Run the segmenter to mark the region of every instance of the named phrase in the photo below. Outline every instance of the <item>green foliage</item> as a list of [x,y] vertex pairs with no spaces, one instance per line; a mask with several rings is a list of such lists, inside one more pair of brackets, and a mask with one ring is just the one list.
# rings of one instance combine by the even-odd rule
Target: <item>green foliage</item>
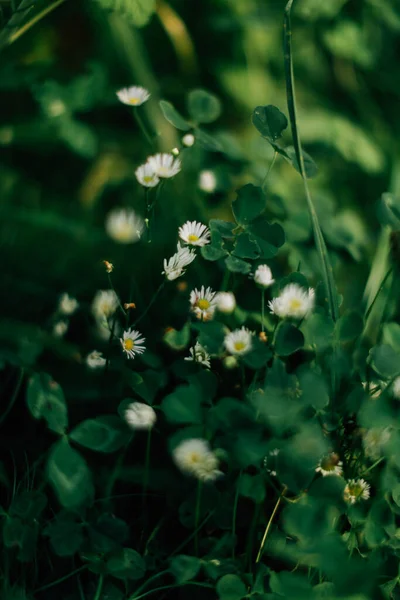
[[200,570],[201,566],[201,559],[191,556],[183,555],[179,555],[172,558],[170,565],[170,569],[173,575],[175,576],[177,583],[182,583],[186,581],[189,581],[195,578]]
[[124,548],[122,551],[112,556],[107,560],[106,567],[109,574],[119,579],[137,580],[142,578],[146,570],[146,566],[144,561],[140,554],[134,550],[129,548]]
[[237,575],[233,575],[227,574],[220,579],[217,583],[216,589],[220,600],[240,600],[247,595],[247,591],[245,585]]
[[146,25],[154,12],[156,7],[155,0],[95,0],[102,8],[112,10],[125,19],[126,19],[136,27],[142,27]]
[[59,384],[53,380],[50,375],[43,373],[39,373],[32,376],[28,381],[27,394],[27,404],[32,416],[36,419],[42,418],[46,420],[49,429],[59,434],[64,433],[68,425],[68,411],[63,392]]
[[302,348],[304,344],[304,337],[301,331],[291,323],[281,322],[278,327],[275,336],[275,350],[278,355],[283,356],[287,356]]
[[220,116],[222,109],[219,99],[214,95],[202,89],[194,89],[188,93],[188,111],[194,122],[199,123],[210,123],[216,120]]
[[90,419],[83,421],[74,429],[70,433],[69,438],[80,445],[95,451],[106,453],[114,452],[119,449],[127,442],[129,435],[118,417],[112,416],[102,416],[95,419]]

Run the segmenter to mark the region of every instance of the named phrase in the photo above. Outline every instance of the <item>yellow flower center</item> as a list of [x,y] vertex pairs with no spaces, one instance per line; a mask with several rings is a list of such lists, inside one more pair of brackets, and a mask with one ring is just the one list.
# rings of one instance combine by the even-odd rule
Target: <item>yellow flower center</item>
[[124,349],[127,351],[131,351],[135,345],[133,340],[129,338],[125,340],[124,341]]
[[188,237],[188,242],[192,242],[190,243],[196,242],[200,239],[199,238],[198,236],[194,234],[190,234]]
[[143,179],[145,183],[149,183],[153,181],[154,177],[152,176],[144,176]]
[[295,311],[301,308],[302,307],[302,303],[299,299],[293,298],[294,299],[290,300],[289,306],[291,311]]
[[200,461],[200,455],[196,452],[192,452],[188,457],[188,462],[191,463],[196,463]]
[[234,343],[234,347],[237,352],[239,352],[245,349],[246,345],[243,341],[238,341]]
[[134,97],[129,99],[129,103],[132,105],[136,105],[140,103],[140,99],[138,97]]
[[201,310],[206,310],[210,307],[210,303],[208,300],[204,299],[200,299],[197,303],[197,307]]

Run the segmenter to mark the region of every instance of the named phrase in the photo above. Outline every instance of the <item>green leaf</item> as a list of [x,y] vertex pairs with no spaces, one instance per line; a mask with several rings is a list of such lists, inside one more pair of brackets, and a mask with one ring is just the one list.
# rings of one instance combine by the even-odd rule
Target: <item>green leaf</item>
[[355,311],[351,311],[346,314],[342,315],[338,320],[335,327],[335,332],[337,339],[341,342],[347,342],[354,341],[362,333],[364,325],[363,319],[359,313]]
[[375,371],[384,378],[391,378],[399,374],[400,374],[400,355],[394,351],[392,347],[386,344],[382,344],[374,347],[370,350],[369,357],[370,362]]
[[216,590],[218,594],[220,600],[242,600],[247,594],[247,589],[244,583],[237,575],[231,574],[227,574],[220,579],[217,583]]
[[197,143],[205,150],[212,152],[220,152],[223,150],[222,146],[219,141],[209,134],[200,128],[196,128],[194,131],[195,138]]
[[226,267],[232,272],[237,273],[248,274],[251,269],[251,265],[247,262],[243,260],[232,255],[229,255],[225,260]]
[[[311,178],[315,177],[318,172],[318,168],[316,164],[310,155],[304,150],[302,150],[305,172],[307,178]],[[294,146],[289,146],[285,148],[283,155],[293,166],[300,174],[300,168],[298,162],[297,157]]]
[[186,121],[174,107],[172,104],[164,100],[160,100],[160,107],[166,120],[176,128],[183,131],[187,131],[191,128],[190,124]]
[[248,227],[248,231],[252,239],[256,241],[261,251],[261,258],[268,259],[274,257],[277,253],[279,249],[285,242],[285,235],[281,226],[276,223],[270,224],[266,218],[262,216],[260,216],[253,221]]
[[146,565],[141,555],[133,549],[125,548],[122,551],[107,560],[106,566],[109,574],[119,579],[127,579],[136,580],[140,579],[144,576],[146,569]]
[[47,476],[61,504],[66,508],[76,508],[91,501],[94,492],[91,473],[84,459],[77,451],[70,447],[67,439],[63,438],[54,445],[49,456],[47,466]]
[[173,575],[175,576],[177,583],[182,583],[186,581],[190,581],[196,577],[201,567],[201,560],[196,557],[184,555],[179,555],[171,559],[170,565],[170,569]]
[[219,354],[223,346],[224,339],[226,334],[226,328],[224,324],[217,321],[212,321],[203,323],[199,322],[197,323],[193,323],[193,328],[199,332],[198,342],[212,355]]
[[192,424],[202,423],[203,417],[203,413],[201,403],[201,395],[197,387],[193,385],[183,385],[176,388],[174,392],[167,396],[163,401],[161,407],[168,421],[175,423],[194,423]]
[[118,0],[118,3],[114,0],[96,0],[100,6],[106,9],[114,10],[136,27],[144,27],[149,21],[156,8],[156,4],[155,0]]
[[[190,339],[190,333],[191,331],[190,326],[190,322],[186,322],[181,330],[170,329],[164,334],[163,340],[168,346],[174,350],[179,351],[185,349],[189,343]],[[205,246],[206,249],[209,246]]]
[[276,107],[272,105],[268,105],[264,106],[257,106],[254,110],[252,116],[252,123],[261,134],[264,137],[270,141],[274,142],[281,137],[283,132],[288,127],[288,121],[285,115]]
[[253,500],[256,504],[260,504],[264,501],[266,494],[265,483],[264,479],[261,474],[253,475],[245,473],[240,476],[238,485],[239,493],[243,496],[247,497]]
[[51,546],[55,554],[62,557],[67,556],[72,556],[79,550],[82,545],[84,540],[83,533],[83,525],[75,520],[74,516],[67,513],[62,513],[57,516],[55,520],[51,521],[43,531],[44,535],[49,537]]
[[138,395],[149,404],[152,404],[159,390],[166,384],[165,371],[157,371],[152,369],[148,369],[140,374],[134,372],[128,369],[127,368],[124,372],[129,385],[135,392]]
[[233,254],[240,258],[247,258],[254,259],[259,257],[261,253],[260,249],[256,241],[250,237],[250,235],[246,232],[245,232],[238,235],[236,240],[235,247]]
[[385,226],[389,226],[395,231],[400,231],[400,198],[389,193],[383,193],[378,203],[377,211],[377,215],[379,220],[381,224]]
[[102,514],[95,523],[90,525],[88,531],[89,537],[91,544],[91,549],[97,552],[104,553],[112,552],[116,550],[120,550],[123,544],[129,536],[129,528],[126,522],[110,514]]
[[109,453],[114,452],[123,446],[129,438],[129,436],[123,423],[117,416],[102,416],[92,419],[88,419],[79,424],[69,435],[70,439],[82,446],[98,452]]
[[60,434],[64,433],[68,425],[68,412],[63,392],[59,384],[53,380],[51,376],[45,373],[36,373],[29,379],[27,389],[27,404],[32,416],[36,419],[44,418],[50,430]]
[[[327,315],[315,312],[306,319],[302,325],[302,329],[304,333],[306,342],[305,343],[305,347],[310,347],[318,352],[325,350],[331,345],[333,336],[334,324],[331,318]],[[308,285],[306,282],[306,288]]]
[[37,541],[39,530],[39,523],[35,521],[27,524],[17,517],[8,517],[7,515],[3,527],[3,542],[5,547],[10,548],[18,549],[17,557],[20,562],[29,562],[34,559],[36,552]]
[[216,120],[221,115],[221,104],[218,98],[214,95],[202,89],[195,89],[190,91],[188,97],[188,111],[195,122],[200,123],[210,123]]
[[400,324],[393,322],[384,323],[382,329],[382,342],[392,347],[396,352],[400,353]]
[[304,337],[301,331],[291,323],[281,322],[278,326],[276,333],[275,344],[275,350],[278,355],[285,356],[292,354],[304,346]]
[[212,243],[201,248],[201,253],[204,259],[211,261],[216,261],[224,257],[228,254],[228,251],[220,246],[215,245]]
[[47,502],[47,497],[41,492],[24,490],[16,494],[13,499],[10,506],[9,511],[10,516],[16,516],[26,520],[33,520],[38,518],[46,506]]
[[302,402],[307,403],[317,409],[323,409],[329,404],[329,397],[328,388],[325,380],[321,373],[311,370],[309,366],[298,369],[296,372],[302,392],[302,397],[301,395]]
[[252,221],[262,213],[266,206],[266,198],[261,188],[247,183],[246,185],[237,190],[237,197],[232,203],[232,209],[236,222],[243,227],[245,227]]
[[245,365],[252,369],[257,370],[265,366],[266,364],[272,356],[272,352],[270,347],[266,343],[262,342],[255,336],[253,336],[252,343],[252,349],[247,354],[243,355],[242,360]]

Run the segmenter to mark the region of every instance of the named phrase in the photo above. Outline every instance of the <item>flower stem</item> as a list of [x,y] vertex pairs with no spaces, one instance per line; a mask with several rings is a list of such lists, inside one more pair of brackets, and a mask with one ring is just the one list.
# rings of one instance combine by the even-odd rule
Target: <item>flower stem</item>
[[133,324],[132,327],[135,327],[146,315],[154,303],[160,293],[164,287],[165,283],[165,279],[160,285],[159,287],[150,301],[144,312],[138,318]]
[[240,472],[236,489],[233,508],[232,529],[233,544],[232,551],[232,558],[235,559],[235,550],[236,544],[235,540],[236,532],[236,527],[237,511],[239,495],[239,482],[242,472],[241,470]]
[[266,540],[274,518],[276,513],[283,498],[287,490],[287,489],[285,486],[277,501],[272,513],[265,530],[257,556],[256,560],[256,564],[260,561],[262,556]]
[[261,291],[261,314],[262,322],[261,324],[262,330],[263,333],[265,328],[264,325],[265,305],[265,291],[263,288]]
[[20,370],[15,388],[13,394],[9,403],[7,407],[3,413],[0,417],[0,425],[2,424],[11,410],[16,400],[23,381],[24,373],[24,369],[20,367]]
[[269,175],[275,163],[278,153],[279,152],[275,151],[270,165],[264,178],[261,186],[263,190]]
[[146,127],[140,114],[140,110],[137,106],[134,109],[134,115],[139,127],[150,146],[153,146],[153,141],[149,133],[148,132]]
[[199,479],[197,487],[196,499],[195,518],[195,532],[196,530],[195,539],[195,552],[196,556],[199,556],[199,541],[198,537],[199,523],[200,514],[201,498],[202,487],[202,483]]
[[368,473],[372,470],[385,459],[383,458],[385,457],[381,457],[371,466],[362,472],[359,477],[363,477],[364,475]]
[[152,428],[149,428],[147,434],[146,448],[145,461],[145,467],[143,481],[143,503],[145,503],[146,499],[146,495],[147,491],[149,474],[150,461],[151,439]]
[[100,600],[102,592],[104,580],[104,575],[100,575],[99,577],[97,589],[93,600]]
[[68,579],[76,574],[81,572],[87,568],[87,564],[75,569],[75,570],[60,578],[35,590],[34,593],[36,594],[46,590]]

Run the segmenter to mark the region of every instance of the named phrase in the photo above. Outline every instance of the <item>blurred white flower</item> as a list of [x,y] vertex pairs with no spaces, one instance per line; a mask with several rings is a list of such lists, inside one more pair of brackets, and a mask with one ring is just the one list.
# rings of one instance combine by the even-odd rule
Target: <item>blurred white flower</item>
[[150,163],[145,163],[137,168],[135,172],[136,177],[139,183],[145,187],[154,187],[158,184],[160,180],[153,169]]
[[208,442],[202,439],[195,438],[182,441],[173,451],[173,458],[176,464],[181,471],[198,479],[205,482],[209,481],[213,481],[222,475],[222,472],[218,470],[219,462],[217,458],[210,448]]
[[200,172],[198,185],[201,190],[208,193],[212,193],[216,190],[217,184],[217,180],[215,175],[213,171],[205,170]]
[[134,359],[136,354],[141,354],[145,352],[145,344],[144,346],[145,339],[139,331],[130,328],[124,332],[122,337],[120,340],[123,351],[127,354],[128,358]]
[[236,306],[236,298],[232,292],[218,292],[215,299],[217,304],[217,308],[219,312],[226,314],[231,314],[235,310]]
[[106,364],[106,359],[104,358],[102,353],[96,350],[94,350],[86,356],[86,363],[89,368],[94,369],[101,368],[105,366]]
[[107,290],[98,290],[95,295],[92,304],[92,311],[96,319],[102,322],[112,316],[115,312],[118,306],[118,298],[114,290],[111,289]]
[[328,455],[322,458],[319,463],[315,471],[320,473],[324,476],[334,475],[341,476],[343,471],[342,467],[343,463],[340,460],[338,454],[333,452]]
[[392,388],[392,393],[393,395],[396,399],[400,399],[400,377],[398,377],[393,381]]
[[129,426],[133,429],[149,430],[153,427],[156,421],[157,417],[155,412],[153,408],[146,404],[138,402],[130,403],[124,413],[125,419]]
[[182,144],[187,147],[191,147],[194,145],[195,141],[195,137],[193,134],[189,133],[187,134],[185,134],[182,138]]
[[287,317],[291,317],[297,319],[301,319],[307,316],[313,309],[315,300],[314,290],[310,288],[306,290],[293,282],[285,286],[278,297],[269,302],[269,305],[271,312],[282,318]]
[[382,451],[389,440],[391,436],[391,429],[388,427],[384,428],[372,428],[365,432],[363,436],[363,445],[366,456],[373,460],[377,460],[381,455]]
[[147,160],[148,163],[151,167],[156,175],[161,178],[170,178],[174,176],[180,172],[181,168],[181,162],[179,159],[175,159],[172,154],[164,153],[159,153],[153,156],[149,156]]
[[126,244],[137,242],[140,238],[145,228],[145,223],[141,216],[136,213],[133,209],[116,208],[109,212],[106,218],[105,227],[108,234],[113,240],[119,243]]
[[211,288],[202,286],[200,290],[196,288],[190,292],[190,303],[192,312],[196,315],[197,318],[205,321],[213,318],[215,312],[216,306],[216,299],[215,301],[216,292],[213,292]]
[[68,329],[69,324],[67,320],[60,320],[55,323],[53,327],[53,334],[57,337],[63,337],[67,331]]
[[59,312],[64,315],[68,316],[73,314],[77,309],[79,305],[78,301],[74,298],[70,296],[66,293],[65,293],[60,296],[58,307]]
[[183,241],[189,245],[202,247],[210,243],[210,232],[207,226],[195,221],[187,221],[184,225],[179,228],[178,232],[179,236]]
[[263,288],[267,288],[271,286],[275,281],[272,276],[271,269],[267,265],[263,264],[264,265],[259,265],[255,272],[254,276],[254,280],[256,284]]
[[361,499],[366,500],[370,497],[370,484],[366,483],[364,479],[359,479],[357,480],[353,479],[348,481],[343,494],[345,501],[351,504],[354,504]]
[[252,339],[253,335],[252,332],[243,326],[242,328],[233,331],[227,334],[224,340],[224,344],[226,349],[230,354],[235,355],[243,355],[247,353],[251,350],[252,346]]
[[138,86],[132,86],[127,88],[124,88],[116,92],[118,97],[121,102],[127,105],[135,106],[139,106],[145,102],[150,98],[150,94],[145,88]]
[[161,273],[166,275],[167,280],[172,281],[180,277],[185,273],[185,269],[196,257],[195,251],[186,247],[182,247],[178,242],[177,248],[177,252],[168,260],[164,258],[164,271]]
[[185,358],[184,360],[189,361],[193,361],[198,363],[206,367],[206,368],[210,368],[211,366],[210,360],[210,356],[204,347],[198,342],[196,342],[195,346],[190,349],[190,356]]
[[230,370],[238,367],[239,364],[237,358],[236,360],[235,356],[226,356],[223,360],[223,365],[226,369]]

